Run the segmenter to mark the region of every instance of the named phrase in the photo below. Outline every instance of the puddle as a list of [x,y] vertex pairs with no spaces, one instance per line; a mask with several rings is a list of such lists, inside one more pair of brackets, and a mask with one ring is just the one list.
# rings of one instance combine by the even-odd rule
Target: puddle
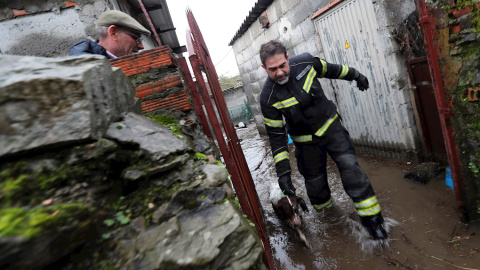
[[[276,217],[269,200],[269,186],[277,181],[273,160],[267,138],[260,137],[254,125],[249,125],[248,128],[236,130],[238,135],[262,205],[264,209],[266,226],[272,248],[275,265],[277,269],[452,269],[480,269],[480,226],[479,222],[469,225],[460,224],[456,210],[454,193],[444,183],[445,173],[423,185],[405,181],[402,176],[414,166],[409,161],[375,156],[358,156],[359,163],[369,176],[381,206],[383,215],[392,227],[389,242],[379,248],[378,243],[368,239],[358,221],[353,203],[344,191],[336,167],[332,161],[328,162],[328,178],[335,206],[322,212],[316,212],[309,203],[303,183],[303,178],[298,172],[294,158],[291,161],[293,183],[297,189],[297,194],[305,199],[310,212],[303,214],[302,231],[313,248],[307,249],[296,232]],[[290,152],[293,154],[294,146],[290,144]]]

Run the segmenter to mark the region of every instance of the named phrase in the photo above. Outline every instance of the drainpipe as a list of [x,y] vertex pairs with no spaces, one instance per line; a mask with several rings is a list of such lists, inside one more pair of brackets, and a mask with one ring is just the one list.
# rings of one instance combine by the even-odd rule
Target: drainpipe
[[459,152],[458,148],[453,138],[453,134],[450,120],[451,116],[451,111],[447,104],[440,70],[438,62],[438,49],[435,44],[433,35],[435,30],[434,20],[433,15],[428,12],[426,8],[425,0],[415,0],[415,3],[420,16],[419,22],[423,25],[423,33],[425,37],[427,45],[427,56],[431,73],[437,106],[439,114],[444,141],[446,146],[446,150],[452,175],[457,206],[460,218],[462,222],[467,223],[465,202],[462,200],[465,188],[461,180],[461,168]]
[[158,46],[162,46],[163,45],[157,33],[149,15],[142,1],[143,0],[137,0],[148,22],[153,33],[158,44]]

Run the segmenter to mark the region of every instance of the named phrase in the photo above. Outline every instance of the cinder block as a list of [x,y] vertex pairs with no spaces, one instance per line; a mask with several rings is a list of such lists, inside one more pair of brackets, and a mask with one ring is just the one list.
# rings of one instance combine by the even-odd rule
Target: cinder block
[[250,26],[247,31],[250,32],[251,36],[252,36],[254,40],[257,36],[261,35],[264,30],[261,26],[260,22],[257,20],[250,25]]
[[300,0],[281,0],[279,1],[278,1],[282,7],[283,13],[287,13],[290,10],[296,5],[302,1]]
[[304,42],[304,36],[302,32],[302,28],[299,26],[298,26],[293,29],[292,28],[291,34],[289,38],[290,40],[290,44],[294,46],[296,45]]
[[299,1],[299,3],[287,11],[286,16],[292,24],[295,27],[299,25],[304,21],[308,19],[309,21],[310,19],[311,21],[310,16],[313,12],[311,3],[308,1]]
[[309,18],[305,19],[300,25],[305,40],[307,40],[312,37],[315,33],[315,29],[314,22]]
[[273,1],[273,3],[267,8],[267,12],[270,20],[271,25],[272,24],[276,23],[279,19],[279,18],[283,16],[283,10],[280,1]]
[[254,82],[256,83],[252,83],[252,92],[255,94],[260,94],[261,90],[259,82]]
[[274,27],[273,25],[267,29],[263,34],[263,40],[265,41],[261,43],[263,43],[267,41],[274,40],[278,39],[280,36],[280,34],[277,27]]
[[236,60],[238,66],[243,65],[245,60],[243,55],[240,51],[240,53],[234,51],[235,56]]
[[250,77],[247,72],[243,72],[241,73],[240,73],[242,77],[242,81],[245,88],[246,93],[247,91],[248,86],[250,83]]

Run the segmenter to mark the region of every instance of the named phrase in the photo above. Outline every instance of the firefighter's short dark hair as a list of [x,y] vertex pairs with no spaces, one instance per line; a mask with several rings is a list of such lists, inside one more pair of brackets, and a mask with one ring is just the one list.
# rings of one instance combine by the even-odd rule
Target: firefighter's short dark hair
[[278,54],[282,54],[283,53],[287,58],[287,52],[285,47],[280,41],[276,40],[272,40],[268,42],[261,45],[260,52],[260,56],[262,64],[265,65],[265,63],[266,59],[274,55]]

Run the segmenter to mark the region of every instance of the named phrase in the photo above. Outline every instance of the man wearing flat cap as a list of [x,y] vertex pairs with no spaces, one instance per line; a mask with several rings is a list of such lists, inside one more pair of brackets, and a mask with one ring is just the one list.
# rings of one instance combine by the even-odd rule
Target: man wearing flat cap
[[141,38],[141,34],[148,36],[150,35],[150,31],[148,30],[138,22],[127,14],[116,10],[110,10],[101,14],[97,22],[97,29],[99,37],[98,41],[94,42],[88,39],[80,40],[71,46],[69,55],[95,54],[103,55],[110,59],[135,53],[144,48]]

